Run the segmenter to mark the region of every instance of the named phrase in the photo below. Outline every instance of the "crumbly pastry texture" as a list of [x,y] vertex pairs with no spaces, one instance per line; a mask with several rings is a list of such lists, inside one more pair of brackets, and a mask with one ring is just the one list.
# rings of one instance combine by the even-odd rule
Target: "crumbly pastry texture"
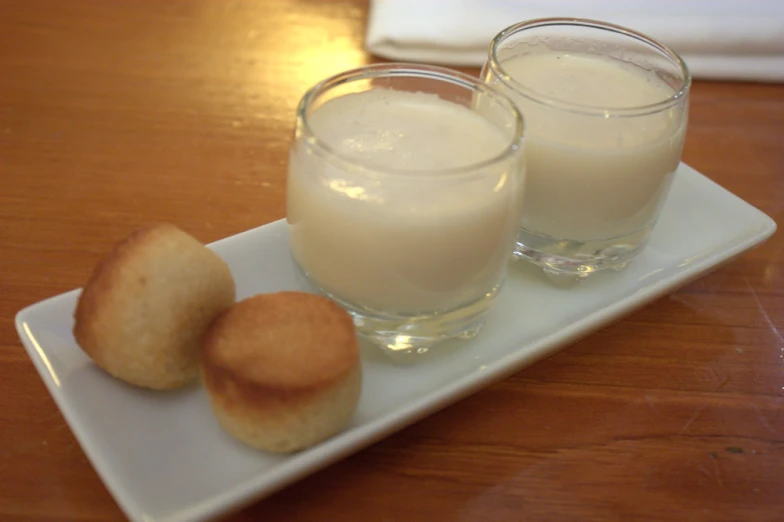
[[297,292],[280,292],[255,296],[238,303],[215,320],[205,336],[202,358],[202,378],[216,417],[223,428],[231,435],[252,447],[278,453],[288,453],[312,446],[336,434],[347,426],[357,406],[361,387],[361,367],[355,329],[350,315],[332,301],[322,296]]
[[81,294],[74,315],[74,336],[83,351],[100,367],[113,376],[133,385],[154,389],[178,388],[192,382],[198,377],[202,337],[212,320],[235,303],[235,283],[225,262],[193,237],[171,224],[156,224],[137,231],[118,244],[95,268]]

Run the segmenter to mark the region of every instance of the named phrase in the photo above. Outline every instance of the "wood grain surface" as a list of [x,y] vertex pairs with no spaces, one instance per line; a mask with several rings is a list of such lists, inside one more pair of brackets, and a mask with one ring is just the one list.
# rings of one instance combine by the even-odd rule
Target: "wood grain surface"
[[[21,346],[13,326],[14,313],[26,305],[82,285],[95,262],[113,243],[140,225],[157,220],[174,222],[206,243],[283,217],[287,155],[296,101],[309,86],[329,74],[374,61],[362,48],[368,6],[361,0],[0,0],[0,521],[116,521],[124,517],[78,445]],[[226,520],[461,521],[687,520],[691,521],[784,520],[784,232],[780,231],[767,243],[694,283],[520,373],[250,507]],[[696,82],[684,161],[784,224],[784,85]]]

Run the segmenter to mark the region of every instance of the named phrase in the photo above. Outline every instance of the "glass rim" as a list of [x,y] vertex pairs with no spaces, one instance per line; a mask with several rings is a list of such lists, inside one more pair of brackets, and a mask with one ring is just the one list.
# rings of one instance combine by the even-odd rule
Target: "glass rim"
[[[478,78],[444,67],[422,64],[398,62],[367,65],[347,70],[324,79],[312,86],[301,98],[296,111],[296,124],[298,133],[302,134],[306,143],[317,150],[324,158],[335,159],[368,172],[378,173],[387,176],[426,177],[430,175],[453,176],[464,174],[476,174],[477,171],[501,162],[517,154],[522,147],[524,136],[524,120],[520,111],[508,96],[488,86]],[[448,82],[489,96],[496,101],[501,103],[511,115],[515,126],[513,134],[500,152],[487,159],[462,166],[448,168],[414,169],[389,168],[363,160],[341,152],[328,144],[315,133],[310,124],[307,113],[308,109],[319,95],[331,89],[350,82],[383,77],[413,77]]]
[[[609,117],[635,116],[655,113],[677,104],[688,94],[692,81],[691,72],[682,57],[668,46],[642,33],[626,27],[598,20],[584,18],[554,17],[533,19],[514,24],[502,30],[491,40],[487,64],[499,80],[512,90],[540,104],[553,108],[590,115]],[[682,77],[680,85],[674,94],[658,102],[630,107],[617,107],[611,108],[565,101],[539,93],[511,77],[505,70],[498,58],[499,47],[509,37],[527,29],[547,26],[580,26],[608,31],[640,41],[657,50],[669,59],[680,70]]]

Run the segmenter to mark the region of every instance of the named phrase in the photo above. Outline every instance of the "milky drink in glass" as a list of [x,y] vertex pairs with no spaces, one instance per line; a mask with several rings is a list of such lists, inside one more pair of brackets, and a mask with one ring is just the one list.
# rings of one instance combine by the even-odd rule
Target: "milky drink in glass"
[[448,337],[471,336],[477,331],[506,274],[506,263],[512,252],[521,214],[523,179],[519,150],[509,147],[515,139],[514,118],[501,125],[470,108],[472,92],[465,96],[466,104],[456,103],[427,92],[378,87],[334,97],[317,106],[307,117],[308,132],[319,137],[319,146],[299,137],[290,154],[287,213],[292,254],[309,282],[353,312],[358,329],[391,350],[421,348]]
[[[656,73],[641,65],[615,56],[600,45],[591,48],[577,39],[559,49],[558,42],[543,38],[506,48],[502,45],[496,50],[498,71],[487,64],[483,73],[486,80],[510,96],[524,115],[527,135],[527,182],[518,253],[554,272],[584,275],[603,268],[621,268],[643,248],[659,214],[681,156],[686,130],[687,117],[685,93],[679,93],[684,80]],[[657,66],[663,61],[655,55],[643,56]],[[626,48],[627,57],[635,54]]]

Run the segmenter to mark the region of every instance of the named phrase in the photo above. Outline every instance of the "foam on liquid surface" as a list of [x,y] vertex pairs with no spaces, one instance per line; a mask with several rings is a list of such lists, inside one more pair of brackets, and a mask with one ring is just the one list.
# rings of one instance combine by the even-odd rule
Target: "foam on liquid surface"
[[501,130],[470,109],[442,99],[434,94],[383,89],[376,89],[330,100],[310,115],[309,120],[313,132],[332,148],[342,154],[378,168],[416,171],[465,167],[476,164],[501,154],[508,142]]

